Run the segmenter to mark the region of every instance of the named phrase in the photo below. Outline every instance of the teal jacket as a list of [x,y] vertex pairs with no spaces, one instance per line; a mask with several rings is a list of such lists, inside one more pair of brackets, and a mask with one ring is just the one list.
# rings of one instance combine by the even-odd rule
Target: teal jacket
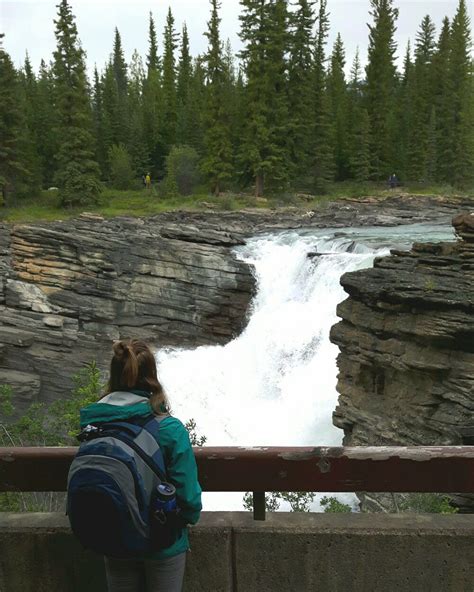
[[[185,520],[188,524],[197,524],[202,507],[201,500],[201,488],[198,481],[196,462],[190,441],[188,432],[182,423],[176,418],[169,416],[161,421],[157,439],[164,456],[167,474],[167,478],[176,488],[178,505]],[[80,415],[81,427],[94,423],[132,419],[147,416],[153,413],[147,394],[140,391],[111,393],[100,401],[81,410]],[[154,554],[146,558],[153,559],[162,559],[175,556],[189,550],[188,529],[183,528],[176,542],[170,547]]]

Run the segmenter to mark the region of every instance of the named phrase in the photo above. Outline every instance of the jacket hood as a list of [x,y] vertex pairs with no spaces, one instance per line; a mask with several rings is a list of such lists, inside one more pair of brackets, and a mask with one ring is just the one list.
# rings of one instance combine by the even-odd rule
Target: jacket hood
[[108,395],[96,403],[94,403],[80,410],[80,424],[82,428],[90,424],[101,423],[113,421],[122,421],[132,418],[145,417],[154,413],[149,401],[149,394],[141,391],[134,391],[132,392],[114,392]]

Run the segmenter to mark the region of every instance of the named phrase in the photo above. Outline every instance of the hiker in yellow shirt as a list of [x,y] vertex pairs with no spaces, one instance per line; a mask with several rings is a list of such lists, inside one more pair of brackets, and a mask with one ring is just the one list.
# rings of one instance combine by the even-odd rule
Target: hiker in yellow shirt
[[145,178],[145,184],[147,191],[150,191],[151,189],[151,174],[149,173],[148,172]]

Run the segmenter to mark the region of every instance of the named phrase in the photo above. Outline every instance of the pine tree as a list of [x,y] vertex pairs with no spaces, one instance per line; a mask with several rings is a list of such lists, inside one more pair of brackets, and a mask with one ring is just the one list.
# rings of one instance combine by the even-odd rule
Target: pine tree
[[23,70],[19,72],[19,86],[18,101],[22,112],[24,125],[21,136],[21,139],[23,143],[22,150],[25,160],[28,164],[28,168],[30,175],[30,187],[36,194],[41,187],[43,182],[43,175],[38,150],[38,142],[36,116],[37,116],[37,82],[36,77],[32,69],[28,54],[25,59]]
[[267,185],[274,190],[287,190],[289,180],[293,173],[288,141],[289,126],[288,81],[288,63],[287,59],[290,41],[288,30],[289,16],[287,0],[275,0],[268,5],[268,28],[267,49],[266,53],[269,107],[269,113],[271,152],[267,158],[269,165],[267,176]]
[[161,132],[163,117],[163,95],[161,83],[162,75],[161,62],[158,55],[158,49],[155,25],[151,12],[150,14],[149,33],[149,49],[147,59],[147,75],[145,80],[143,90],[143,125],[146,148],[147,160],[150,164],[150,171],[154,177],[164,176],[165,153]]
[[371,134],[372,172],[374,178],[379,180],[387,177],[392,170],[396,148],[394,144],[395,126],[395,119],[394,115],[395,107],[394,101],[396,93],[396,76],[395,59],[396,45],[394,39],[398,9],[393,7],[393,0],[371,0],[373,24],[369,26],[369,37],[368,64],[366,68],[367,87],[366,85],[367,109],[369,114]]
[[193,61],[192,73],[185,117],[187,129],[186,144],[194,148],[201,157],[205,157],[205,152],[203,140],[205,131],[204,116],[206,108],[206,74],[204,58],[200,56]]
[[79,44],[77,29],[71,8],[66,0],[61,0],[58,9],[58,18],[55,22],[56,30],[57,49],[54,53],[54,69],[56,92],[58,106],[60,146],[59,144],[57,179],[63,205],[80,205],[96,201],[101,189],[99,178],[99,167],[94,158],[94,147],[92,131],[92,121],[85,70],[84,53]]
[[314,134],[312,151],[313,157],[313,185],[316,192],[325,192],[329,183],[334,180],[334,129],[331,121],[329,100],[327,89],[326,55],[325,50],[329,28],[329,16],[327,12],[327,0],[320,0],[320,5],[318,17],[318,28],[316,40],[314,67]]
[[370,176],[370,126],[369,117],[367,111],[363,105],[363,84],[360,61],[359,50],[357,49],[353,64],[351,70],[351,76],[348,88],[347,131],[348,155],[348,161],[350,176],[359,182],[365,182],[369,180]]
[[148,76],[151,70],[152,71],[156,72],[160,71],[160,60],[158,54],[158,45],[157,38],[156,29],[152,13],[150,11],[149,16],[149,51],[147,57],[147,64]]
[[428,180],[428,154],[429,132],[431,111],[430,106],[432,101],[433,89],[432,61],[435,47],[435,26],[428,14],[423,20],[416,39],[415,52],[415,61],[413,74],[411,82],[413,89],[411,96],[412,103],[409,107],[412,113],[412,118],[410,124],[410,132],[407,146],[408,170],[408,177],[413,180]]
[[175,20],[169,8],[164,35],[163,77],[162,79],[163,97],[163,116],[161,130],[162,141],[167,155],[172,147],[176,142],[177,110],[176,81],[176,68],[175,51],[177,47],[177,37],[174,27]]
[[35,109],[35,120],[37,148],[40,161],[43,178],[43,185],[48,187],[53,184],[57,168],[56,154],[58,153],[59,146],[58,129],[58,116],[56,102],[52,99],[55,95],[54,80],[51,68],[47,67],[45,61],[41,60],[37,83]]
[[130,155],[134,176],[139,178],[148,172],[150,165],[148,158],[147,143],[146,145],[143,111],[144,113],[144,97],[145,71],[142,60],[136,49],[133,54],[129,69],[129,89],[128,93],[129,109],[129,127],[130,133],[128,150]]
[[240,116],[241,110],[240,100],[242,87],[238,88],[239,81],[238,74],[233,51],[230,40],[228,38],[224,46],[223,62],[223,80],[224,78],[223,98],[229,117],[230,135],[233,157],[233,179],[236,180],[236,156],[240,150],[240,143],[242,135],[242,128],[243,122]]
[[4,49],[2,44],[3,34],[0,34],[0,158],[0,205],[9,205],[11,197],[22,193],[27,189],[30,176],[27,163],[22,149],[24,136],[25,124],[24,116],[18,101],[19,80],[10,57]]
[[313,110],[313,48],[314,44],[313,31],[315,21],[314,2],[307,0],[298,0],[296,4],[296,10],[290,14],[291,36],[291,42],[289,61],[289,82],[288,86],[289,100],[289,115],[290,119],[288,140],[295,174],[297,178],[307,176],[310,165],[311,142],[314,133],[311,114]]
[[240,16],[241,26],[240,36],[245,45],[241,54],[245,67],[247,83],[246,90],[246,105],[245,128],[240,151],[240,160],[249,177],[255,179],[256,197],[263,195],[264,183],[277,188],[284,187],[289,175],[290,162],[287,139],[289,128],[289,122],[287,96],[287,68],[286,55],[289,41],[287,30],[288,16],[286,0],[274,0],[270,2],[263,0],[240,0],[243,10]]
[[99,165],[103,179],[107,176],[108,166],[108,156],[107,143],[104,125],[103,89],[97,69],[95,66],[94,71],[94,82],[92,92],[92,107],[94,128],[96,151],[96,159]]
[[206,75],[207,81],[206,90],[205,139],[206,155],[203,160],[202,167],[210,182],[212,191],[215,195],[219,195],[223,184],[231,178],[233,169],[232,164],[233,159],[231,138],[229,106],[224,99],[225,88],[224,65],[219,28],[220,24],[219,11],[221,5],[218,0],[210,0],[211,6],[211,17],[208,23],[208,30],[205,34],[208,40],[208,50],[206,56]]
[[349,166],[348,159],[347,133],[348,121],[348,102],[347,89],[344,70],[345,66],[345,52],[343,42],[340,34],[338,34],[332,53],[329,72],[327,82],[329,97],[331,117],[334,129],[334,150],[335,176],[336,180],[341,181],[347,178]]
[[447,16],[443,21],[442,27],[433,59],[433,78],[434,94],[433,101],[436,113],[437,139],[437,148],[436,181],[447,183],[452,183],[452,161],[454,149],[453,144],[454,114],[452,106],[454,88],[453,88],[450,73],[451,31],[451,25]]
[[404,61],[403,71],[396,98],[396,111],[398,123],[398,127],[395,136],[396,145],[399,147],[398,154],[395,159],[396,169],[400,178],[405,179],[410,177],[410,152],[409,147],[412,141],[414,134],[413,122],[414,118],[415,93],[416,91],[414,81],[414,65],[412,61],[411,48],[411,42],[408,40]]
[[103,117],[102,119],[103,129],[103,145],[105,149],[105,153],[107,156],[111,146],[119,143],[122,135],[121,120],[119,104],[118,88],[116,82],[113,64],[110,60],[106,65],[101,80],[101,93]]
[[124,57],[121,38],[119,31],[115,27],[115,33],[112,58],[112,65],[116,87],[117,105],[117,112],[116,116],[117,122],[116,128],[117,132],[117,137],[113,139],[118,143],[128,144],[129,136],[129,120],[128,97],[128,82],[127,65]]
[[459,0],[458,8],[452,23],[451,38],[451,48],[449,68],[450,72],[451,87],[454,91],[452,95],[452,104],[454,124],[452,132],[453,139],[452,143],[453,153],[451,158],[452,166],[452,184],[458,187],[468,187],[474,180],[474,103],[473,64],[471,54],[472,43],[469,17],[465,0]]
[[368,113],[365,108],[360,108],[355,124],[351,140],[352,146],[352,150],[349,157],[349,167],[356,181],[363,183],[369,179],[370,175],[370,122]]
[[177,79],[177,127],[176,136],[178,145],[184,145],[188,143],[188,139],[191,132],[189,119],[188,106],[192,75],[192,60],[189,48],[189,38],[186,24],[184,24],[182,29],[180,57],[178,66]]

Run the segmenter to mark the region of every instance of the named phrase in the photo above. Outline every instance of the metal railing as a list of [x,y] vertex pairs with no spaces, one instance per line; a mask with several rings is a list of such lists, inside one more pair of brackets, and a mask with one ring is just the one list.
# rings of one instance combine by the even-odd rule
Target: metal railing
[[[261,520],[265,519],[265,492],[381,492],[474,493],[474,446],[462,447],[363,447],[347,448],[309,447],[287,448],[258,447],[242,448],[195,448],[200,482],[204,491],[223,492],[253,492],[255,519]],[[65,491],[68,470],[77,449],[73,448],[0,448],[0,492]]]

